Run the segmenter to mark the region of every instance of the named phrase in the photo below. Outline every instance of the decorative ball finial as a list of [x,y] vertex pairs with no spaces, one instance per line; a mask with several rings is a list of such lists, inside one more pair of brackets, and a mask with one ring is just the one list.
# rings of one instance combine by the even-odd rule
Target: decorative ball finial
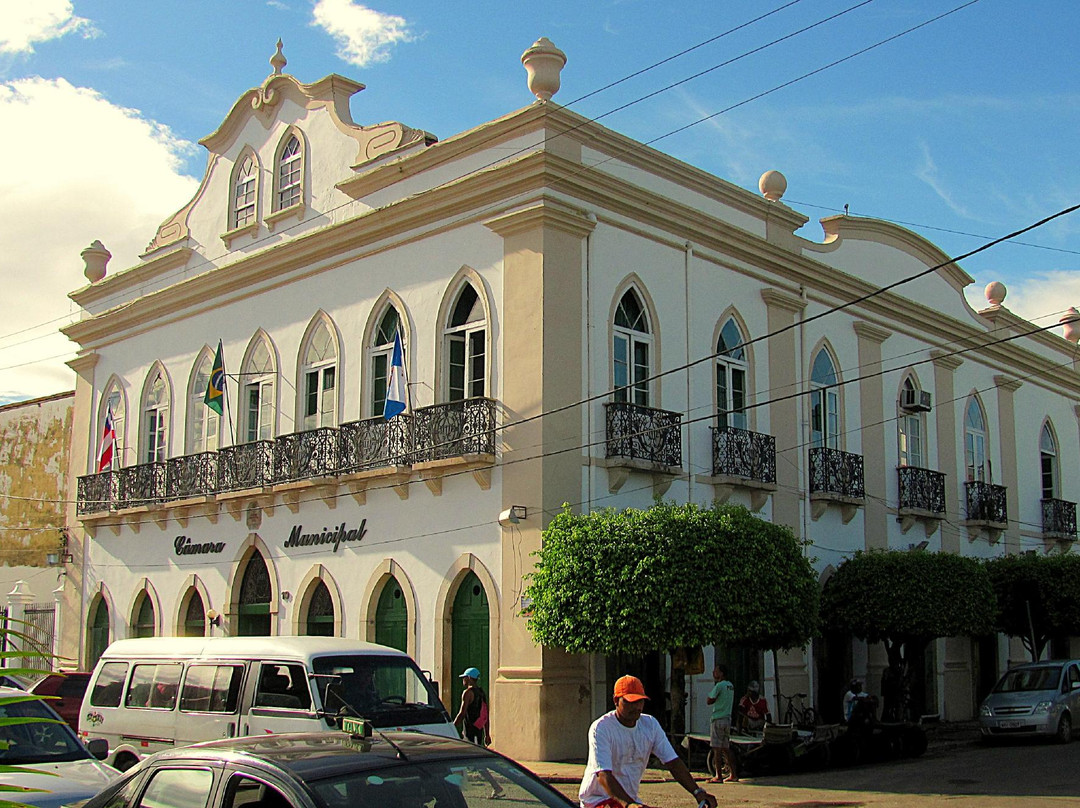
[[280,75],[287,64],[287,61],[282,52],[283,44],[282,40],[279,38],[276,44],[276,52],[269,60],[271,65],[274,69],[274,75]]
[[540,101],[548,101],[560,89],[560,74],[567,61],[566,55],[546,37],[541,37],[523,53],[521,60],[527,72],[529,89]]
[[1075,344],[1080,343],[1080,311],[1075,307],[1070,307],[1059,321],[1063,326],[1063,332],[1062,336],[1067,340]]
[[85,264],[84,274],[92,284],[102,280],[106,274],[106,266],[112,255],[104,246],[100,240],[94,240],[90,246],[82,250],[80,254]]
[[989,304],[994,307],[1000,307],[1007,294],[1007,288],[1002,282],[995,281],[988,284],[985,288],[984,293]]
[[763,196],[767,200],[775,202],[780,200],[785,192],[787,187],[787,181],[783,174],[775,170],[770,170],[761,175],[759,182],[759,189]]

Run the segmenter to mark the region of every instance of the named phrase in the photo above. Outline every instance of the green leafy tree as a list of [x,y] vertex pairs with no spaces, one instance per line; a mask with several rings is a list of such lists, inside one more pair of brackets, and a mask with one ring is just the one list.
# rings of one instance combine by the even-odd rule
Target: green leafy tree
[[1041,657],[1050,639],[1056,636],[1080,636],[1080,556],[1069,554],[1044,556],[1033,554],[1004,555],[984,562],[997,598],[995,629],[1012,637],[1020,637],[1033,662]]
[[790,529],[755,518],[743,507],[723,506],[708,508],[659,502],[650,509],[604,510],[578,515],[567,507],[548,524],[525,595],[532,602],[527,624],[536,642],[579,653],[634,654],[719,643],[783,649],[803,646],[815,632],[819,593],[813,568]]
[[827,628],[848,632],[871,643],[883,642],[890,665],[883,678],[884,718],[901,718],[913,708],[921,712],[924,706],[917,688],[913,698],[909,698],[915,685],[912,660],[921,660],[929,642],[939,637],[978,636],[991,632],[995,605],[994,593],[986,569],[976,560],[949,553],[917,551],[861,551],[842,563],[826,584],[822,596],[822,622]]

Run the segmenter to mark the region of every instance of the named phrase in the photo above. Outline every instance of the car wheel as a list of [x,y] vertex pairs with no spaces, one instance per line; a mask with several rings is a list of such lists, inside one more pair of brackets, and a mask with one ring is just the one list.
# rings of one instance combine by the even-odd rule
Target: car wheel
[[1061,717],[1057,728],[1056,739],[1059,743],[1066,744],[1072,740],[1072,727],[1070,715],[1065,712]]
[[134,756],[129,754],[122,754],[117,757],[113,764],[114,767],[121,772],[125,772],[130,769],[138,763],[138,759]]

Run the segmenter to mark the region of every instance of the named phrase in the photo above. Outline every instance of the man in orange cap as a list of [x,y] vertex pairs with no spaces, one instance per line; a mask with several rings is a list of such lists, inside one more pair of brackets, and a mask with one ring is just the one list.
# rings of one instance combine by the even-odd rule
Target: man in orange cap
[[717,799],[698,785],[683,761],[679,758],[654,716],[643,714],[644,702],[647,698],[642,682],[637,677],[626,675],[617,680],[614,689],[615,709],[596,720],[589,730],[589,759],[579,791],[579,800],[582,808],[647,808],[638,801],[638,789],[651,755],[656,755],[671,773],[676,781],[690,793],[698,804],[710,808],[716,808]]

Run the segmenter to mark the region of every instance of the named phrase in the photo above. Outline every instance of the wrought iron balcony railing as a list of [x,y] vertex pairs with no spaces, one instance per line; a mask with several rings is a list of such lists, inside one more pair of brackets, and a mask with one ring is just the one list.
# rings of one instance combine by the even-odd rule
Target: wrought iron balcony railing
[[713,475],[737,477],[768,483],[776,483],[776,463],[775,440],[773,436],[728,426],[722,427],[711,427],[713,452],[712,457]]
[[278,483],[309,479],[337,473],[339,457],[339,437],[337,428],[321,427],[316,429],[279,436],[273,443],[273,482]]
[[1075,538],[1077,533],[1076,508],[1076,503],[1057,499],[1041,499],[1043,527],[1044,534],[1055,537],[1066,538]]
[[119,504],[120,508],[141,506],[161,501],[165,496],[165,477],[166,465],[164,461],[160,461],[128,467],[119,470]]
[[218,454],[211,451],[173,458],[166,461],[165,491],[167,499],[181,499],[208,495],[217,492],[219,483],[218,472]]
[[115,471],[109,471],[78,477],[77,486],[77,511],[78,515],[93,513],[112,511],[117,509],[119,501],[119,473]]
[[1008,520],[1007,513],[1006,490],[1005,486],[1000,486],[980,481],[967,481],[966,486],[966,512],[968,521],[984,522],[996,525],[1006,525]]
[[263,440],[223,448],[219,450],[219,491],[233,491],[248,488],[262,487],[273,483],[274,449],[274,441]]
[[472,455],[495,454],[495,400],[488,398],[477,397],[433,405],[415,410],[412,419],[414,440],[412,462],[417,463]]
[[387,421],[382,416],[342,424],[339,428],[339,473],[349,473],[390,466],[409,465],[413,444],[412,415],[403,413]]
[[945,476],[942,472],[911,466],[902,466],[897,469],[898,473],[898,497],[899,509],[917,510],[942,515],[946,513],[945,490]]
[[865,497],[863,462],[863,456],[825,447],[817,447],[809,450],[810,478],[810,493],[831,495],[853,499],[861,499]]
[[681,446],[681,417],[679,413],[623,402],[609,402],[604,404],[606,413],[606,456],[642,460],[667,466],[676,467],[682,465]]

